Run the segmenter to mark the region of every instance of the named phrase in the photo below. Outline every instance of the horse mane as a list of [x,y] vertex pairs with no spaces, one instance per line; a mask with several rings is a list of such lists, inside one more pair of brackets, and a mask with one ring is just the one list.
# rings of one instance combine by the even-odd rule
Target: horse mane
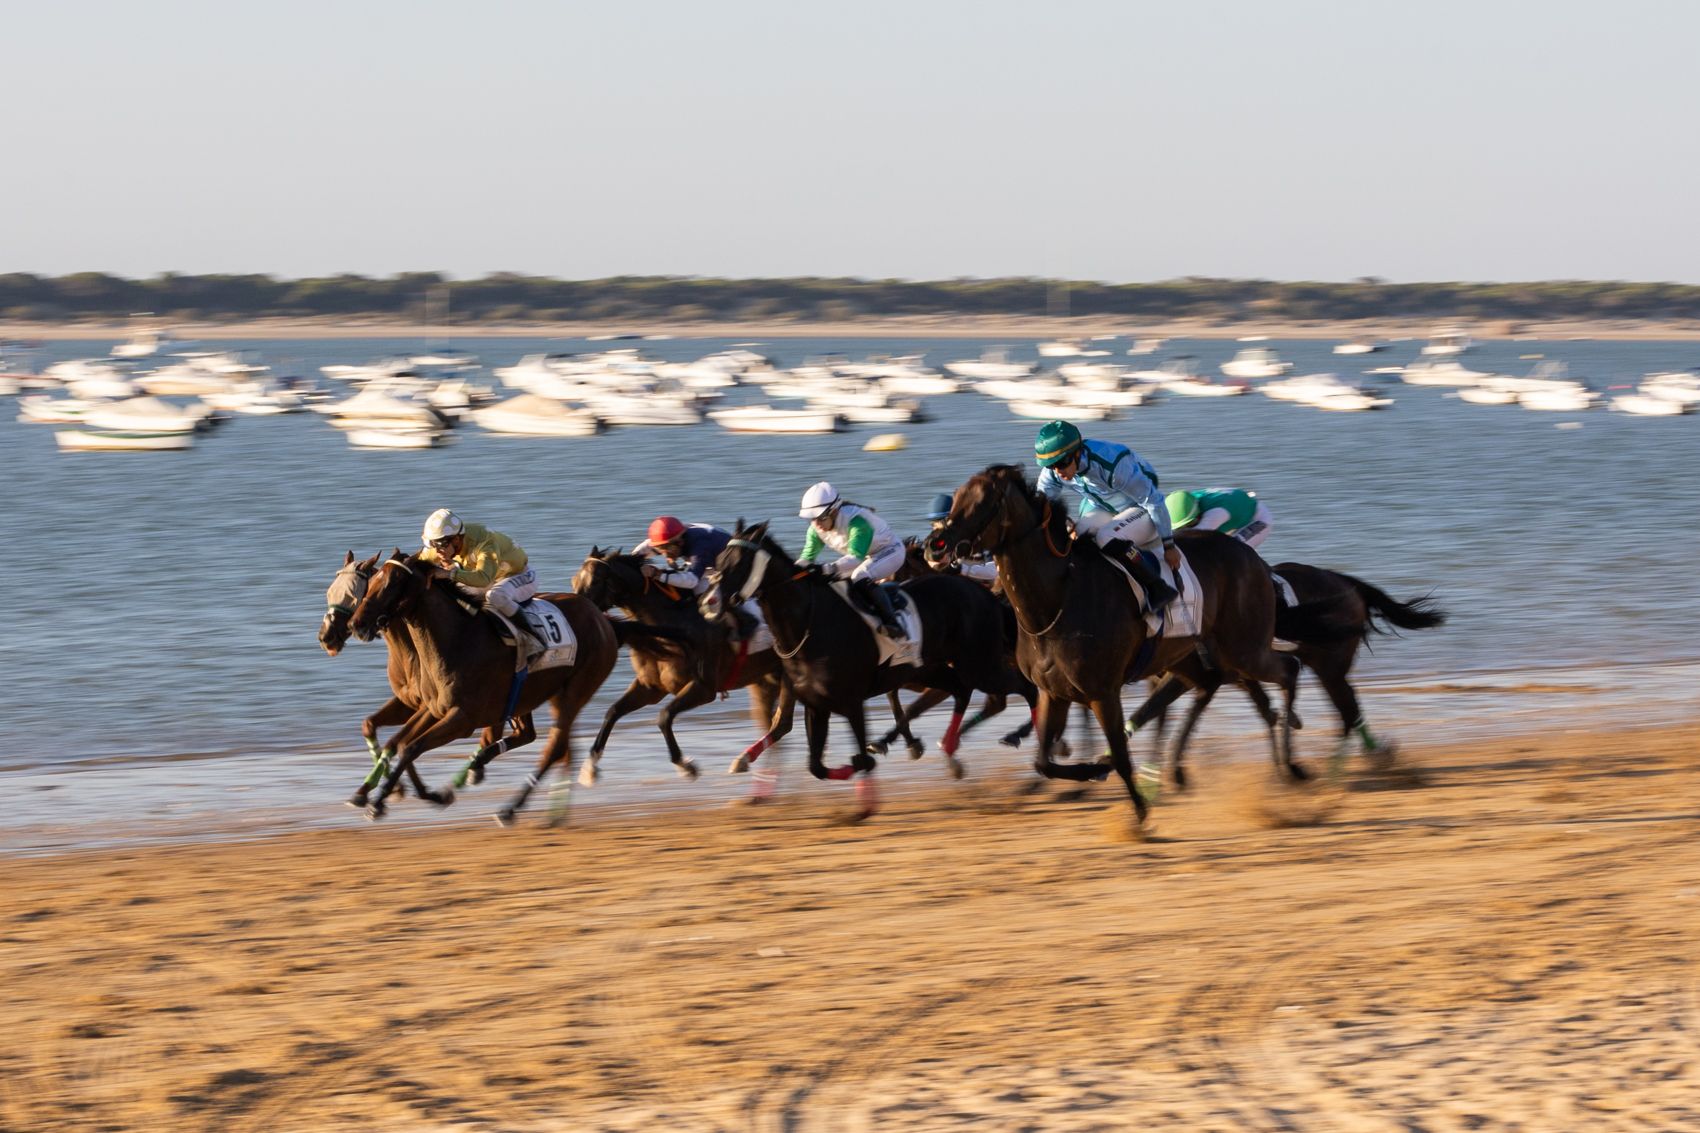
[[793,558],[769,531],[770,521],[764,521],[747,526],[739,525],[733,533],[733,537],[757,544],[777,557],[782,557],[787,562],[791,562]]

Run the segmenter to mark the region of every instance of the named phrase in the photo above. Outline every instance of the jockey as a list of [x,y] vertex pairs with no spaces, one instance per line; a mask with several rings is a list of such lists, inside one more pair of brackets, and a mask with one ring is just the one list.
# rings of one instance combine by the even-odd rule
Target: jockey
[[[990,587],[998,581],[998,571],[995,561],[989,553],[982,552],[974,556],[955,560],[958,572],[963,576]],[[949,493],[940,493],[934,497],[931,507],[925,517],[935,530],[949,517],[954,497]]]
[[465,522],[447,508],[434,511],[426,520],[422,535],[425,546],[418,558],[448,569],[455,584],[482,592],[484,606],[508,618],[522,639],[519,643],[527,661],[546,650],[544,645],[533,633],[519,606],[537,594],[536,576],[528,564],[527,554],[507,536],[478,524]]
[[633,548],[633,553],[642,554],[656,553],[668,561],[665,567],[645,563],[643,572],[658,581],[699,595],[709,589],[708,573],[730,540],[731,534],[710,524],[686,524],[673,516],[659,516],[649,526],[646,539]]
[[1035,455],[1042,470],[1037,483],[1038,490],[1055,501],[1073,494],[1081,499],[1075,522],[1076,532],[1090,535],[1104,551],[1122,555],[1135,578],[1146,591],[1148,608],[1154,613],[1168,604],[1178,592],[1162,578],[1157,565],[1159,553],[1172,570],[1178,570],[1182,561],[1173,540],[1169,515],[1157,490],[1158,476],[1152,466],[1123,444],[1085,439],[1074,425],[1057,419],[1042,426],[1035,440]]
[[1207,489],[1171,492],[1164,501],[1174,529],[1216,530],[1233,537],[1253,548],[1259,547],[1271,531],[1272,517],[1268,508],[1254,493],[1236,489]]
[[906,551],[887,523],[872,509],[844,500],[830,483],[823,481],[810,486],[802,498],[799,517],[811,520],[799,565],[810,565],[827,548],[837,552],[839,557],[821,566],[823,574],[848,578],[856,591],[870,602],[881,620],[880,632],[890,638],[904,636],[889,597],[878,583],[894,576],[905,563]]

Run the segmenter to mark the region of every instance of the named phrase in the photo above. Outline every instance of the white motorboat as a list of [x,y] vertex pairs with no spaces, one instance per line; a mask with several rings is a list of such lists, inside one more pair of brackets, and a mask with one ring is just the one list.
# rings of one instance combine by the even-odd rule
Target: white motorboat
[[523,394],[490,406],[472,410],[470,416],[481,427],[493,432],[526,436],[587,436],[601,431],[604,423],[592,412],[533,394]]
[[1130,356],[1142,356],[1154,354],[1164,345],[1165,340],[1158,338],[1136,339],[1126,352]]
[[71,429],[63,429],[55,432],[55,441],[60,449],[71,451],[179,451],[191,448],[194,442],[193,432],[161,433]]
[[395,396],[380,389],[367,388],[345,401],[313,405],[313,409],[332,418],[332,423],[344,428],[359,428],[375,423],[389,423],[439,428],[446,424],[444,415],[423,400]]
[[22,386],[21,379],[12,375],[0,373],[0,396],[13,396],[19,393]]
[[817,434],[837,432],[843,428],[843,418],[838,414],[828,410],[781,410],[768,405],[753,405],[741,407],[713,410],[707,415],[716,424],[729,431],[748,433],[772,433]]
[[477,369],[480,363],[478,358],[468,352],[454,349],[441,349],[414,355],[408,358],[408,362],[415,367],[423,367],[461,369]]
[[630,426],[685,426],[700,423],[703,418],[702,412],[693,404],[662,396],[649,395],[595,394],[584,398],[585,406],[609,425]]
[[440,447],[450,442],[453,437],[446,430],[423,427],[413,428],[399,427],[368,427],[350,429],[344,434],[351,447],[371,449],[426,449]]
[[1342,380],[1338,375],[1330,373],[1317,373],[1293,377],[1265,384],[1258,391],[1274,399],[1306,403],[1313,403],[1321,399],[1334,398],[1345,398],[1350,399],[1350,395],[1372,396],[1368,390]]
[[1011,362],[1007,348],[989,348],[976,360],[965,360],[945,363],[945,370],[960,377],[976,380],[1015,380],[1031,376],[1038,368],[1036,363]]
[[1518,391],[1501,387],[1493,384],[1460,388],[1456,394],[1457,398],[1468,403],[1484,405],[1508,405],[1517,403],[1519,395]]
[[1639,392],[1644,395],[1691,405],[1700,404],[1700,371],[1665,372],[1648,375],[1640,384]]
[[410,358],[404,357],[394,357],[374,360],[360,364],[333,364],[321,366],[320,371],[326,378],[360,384],[409,372],[415,369]]
[[1230,377],[1241,379],[1259,379],[1280,377],[1290,372],[1292,365],[1281,360],[1273,349],[1265,347],[1249,347],[1239,351],[1231,360],[1221,365],[1221,372]]
[[143,396],[108,402],[87,409],[82,416],[82,422],[97,429],[129,433],[167,434],[192,432],[206,424],[210,408],[203,405],[184,408],[151,396]]
[[1402,368],[1400,374],[1403,381],[1408,384],[1423,386],[1470,386],[1494,376],[1488,372],[1472,370],[1452,358],[1439,361],[1418,360]]
[[1383,350],[1383,346],[1368,338],[1356,338],[1346,342],[1335,345],[1332,352],[1337,355],[1361,355],[1374,353]]
[[37,394],[19,398],[17,420],[26,423],[57,424],[73,424],[82,422],[84,412],[105,402],[98,400],[58,397]]
[[1428,343],[1422,347],[1421,353],[1426,356],[1446,356],[1455,357],[1464,353],[1472,348],[1473,344],[1469,336],[1457,327],[1441,327],[1434,331]]
[[1052,341],[1042,342],[1037,345],[1037,351],[1041,357],[1052,358],[1065,358],[1081,356],[1086,349],[1078,339],[1060,339]]
[[1303,403],[1315,408],[1331,411],[1355,412],[1387,409],[1394,405],[1394,399],[1356,388],[1348,388],[1339,391],[1319,394],[1306,399]]
[[1641,393],[1620,394],[1611,399],[1609,408],[1615,411],[1636,415],[1655,416],[1665,416],[1682,415],[1693,412],[1695,408],[1694,404]]
[[1217,382],[1203,376],[1174,378],[1158,386],[1167,393],[1183,396],[1219,397],[1241,395],[1249,392],[1250,387],[1242,382]]
[[135,396],[139,392],[131,377],[131,370],[124,363],[103,359],[90,360],[73,360],[54,364],[46,368],[44,376],[63,385],[74,396],[81,398],[118,398]]
[[135,384],[147,394],[157,396],[170,396],[205,397],[227,393],[234,388],[235,382],[224,374],[204,369],[192,362],[181,362],[135,376]]
[[1564,412],[1577,412],[1592,409],[1599,405],[1601,394],[1577,384],[1568,388],[1551,388],[1526,390],[1518,394],[1518,403],[1525,409]]
[[919,401],[906,399],[873,406],[843,405],[830,403],[808,402],[807,409],[835,413],[851,424],[920,423],[928,419]]
[[1112,390],[1120,388],[1127,372],[1125,367],[1119,364],[1096,362],[1071,362],[1057,367],[1057,374],[1071,383],[1083,388]]
[[136,332],[125,342],[112,347],[109,354],[116,358],[139,358],[150,357],[170,351],[189,343],[175,339],[167,332],[159,330],[141,330]]
[[1012,413],[1019,417],[1041,420],[1066,419],[1076,421],[1095,421],[1109,419],[1115,415],[1115,408],[1107,406],[1084,406],[1072,403],[1034,400],[1012,400],[1007,403]]

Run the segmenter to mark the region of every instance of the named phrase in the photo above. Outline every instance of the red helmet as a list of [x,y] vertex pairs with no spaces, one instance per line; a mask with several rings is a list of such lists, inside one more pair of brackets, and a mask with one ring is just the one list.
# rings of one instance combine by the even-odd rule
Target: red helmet
[[686,529],[682,521],[672,516],[661,516],[652,521],[647,532],[647,539],[651,546],[663,546],[680,537]]

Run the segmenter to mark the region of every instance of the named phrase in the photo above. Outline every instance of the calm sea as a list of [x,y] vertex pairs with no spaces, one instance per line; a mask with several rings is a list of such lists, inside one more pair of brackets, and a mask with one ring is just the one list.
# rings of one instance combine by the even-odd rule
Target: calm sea
[[[591,543],[631,545],[656,513],[727,524],[740,517],[773,517],[780,537],[801,546],[796,500],[818,478],[882,512],[901,532],[921,532],[927,501],[990,462],[1028,458],[1036,423],[1015,419],[1001,402],[968,392],[929,400],[933,422],[906,427],[908,450],[874,455],[860,451],[875,425],[829,437],[733,436],[714,427],[622,429],[591,439],[504,439],[467,426],[451,448],[420,452],[360,452],[315,415],[238,419],[183,454],[60,454],[49,427],[19,424],[0,406],[0,515],[16,563],[0,651],[0,770],[38,803],[11,816],[87,820],[138,796],[113,784],[153,781],[158,764],[177,766],[185,790],[270,789],[312,806],[339,800],[359,774],[358,720],[387,696],[382,646],[356,646],[332,660],[314,642],[326,585],[342,557],[417,545],[422,517],[442,505],[515,536],[548,587],[564,589]],[[1453,719],[1483,728],[1533,718],[1586,723],[1609,710],[1633,720],[1692,710],[1687,674],[1700,657],[1691,516],[1700,508],[1700,417],[1659,419],[1470,406],[1434,389],[1389,383],[1398,405],[1385,413],[1332,414],[1264,398],[1169,399],[1086,431],[1132,445],[1160,470],[1164,487],[1236,485],[1258,491],[1277,519],[1264,554],[1351,571],[1402,597],[1434,592],[1454,617],[1446,629],[1382,643],[1361,662],[1372,718],[1428,727]],[[1523,374],[1540,352],[1603,387],[1700,362],[1700,344],[1492,341],[1469,356],[1473,366]],[[286,373],[422,348],[416,340],[240,341]],[[760,347],[784,366],[816,353],[924,352],[932,364],[978,354],[984,341],[779,339]],[[741,696],[687,718],[681,736],[714,773],[748,734]],[[646,711],[617,734],[606,766],[635,780],[665,766]],[[1412,358],[1417,342],[1362,358],[1335,358],[1324,341],[1276,344],[1298,372],[1359,370]],[[536,352],[597,350],[599,343],[504,338],[455,340],[493,366]],[[1235,342],[1171,342],[1161,354],[1192,353],[1211,371],[1237,349]],[[642,345],[666,359],[692,359],[729,343],[683,339]],[[103,354],[111,343],[57,343],[40,362]],[[593,716],[626,679],[622,662]],[[1307,703],[1318,728],[1328,721],[1314,692]]]

